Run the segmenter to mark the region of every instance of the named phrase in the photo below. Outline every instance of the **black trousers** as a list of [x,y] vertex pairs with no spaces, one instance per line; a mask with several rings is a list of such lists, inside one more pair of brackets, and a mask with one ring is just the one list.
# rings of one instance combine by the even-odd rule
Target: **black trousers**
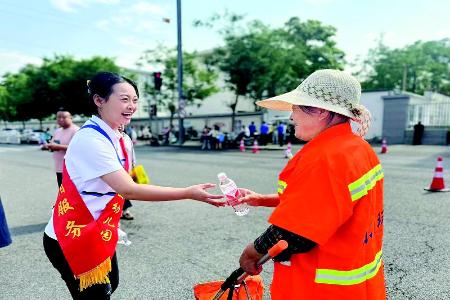
[[125,199],[123,209],[124,211],[129,208],[132,207],[131,201],[127,199]]
[[115,253],[112,259],[112,269],[108,276],[111,283],[109,284],[97,284],[85,289],[81,293],[79,290],[79,280],[75,278],[64,256],[58,241],[48,237],[44,232],[43,243],[45,252],[53,266],[55,268],[59,271],[69,290],[73,299],[81,300],[90,299],[109,300],[112,294],[117,288],[119,281],[119,272],[116,254]]
[[62,173],[58,172],[56,172],[57,181],[58,185],[58,187],[60,187],[62,183]]

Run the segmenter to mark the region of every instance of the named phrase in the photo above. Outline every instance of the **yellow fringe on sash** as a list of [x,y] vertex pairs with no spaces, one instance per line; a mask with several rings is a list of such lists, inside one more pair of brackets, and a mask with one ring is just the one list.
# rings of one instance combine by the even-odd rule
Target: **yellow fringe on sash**
[[80,281],[80,291],[82,291],[87,288],[95,284],[103,284],[110,283],[110,281],[108,277],[108,273],[112,270],[111,264],[111,260],[109,256],[106,260],[93,269],[78,276],[76,276]]

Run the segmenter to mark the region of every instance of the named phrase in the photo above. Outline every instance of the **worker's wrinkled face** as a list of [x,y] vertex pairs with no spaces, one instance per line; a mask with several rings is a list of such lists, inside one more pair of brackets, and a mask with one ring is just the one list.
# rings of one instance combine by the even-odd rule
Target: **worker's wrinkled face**
[[327,128],[327,121],[328,111],[318,108],[313,108],[303,109],[298,105],[293,105],[292,108],[291,120],[293,121],[295,128],[295,134],[296,138],[305,141],[309,141],[312,139],[325,129]]

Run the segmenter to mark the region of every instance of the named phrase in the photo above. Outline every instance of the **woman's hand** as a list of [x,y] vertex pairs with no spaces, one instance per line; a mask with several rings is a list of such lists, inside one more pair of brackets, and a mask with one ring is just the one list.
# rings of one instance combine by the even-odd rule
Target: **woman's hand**
[[263,195],[244,188],[240,188],[239,190],[242,196],[239,200],[242,202],[246,203],[251,206],[255,206],[276,207],[279,203],[279,199],[277,194]]
[[248,189],[243,188],[239,188],[239,190],[242,196],[239,200],[242,202],[244,202],[251,206],[262,206],[261,201],[263,197],[264,196],[260,194],[255,192]]
[[[212,188],[216,186],[215,184],[207,183],[203,183],[205,184],[200,184],[187,187],[186,189],[190,199],[192,199],[207,203],[213,205],[217,207],[222,206],[223,206],[227,203],[223,200],[223,195],[217,195],[211,194],[206,191],[206,189]],[[222,199],[222,202],[217,200]]]
[[256,264],[258,261],[263,255],[257,252],[253,244],[254,243],[251,243],[245,248],[239,260],[240,266],[247,274],[251,275],[255,275],[259,274],[262,270],[261,266],[257,267]]

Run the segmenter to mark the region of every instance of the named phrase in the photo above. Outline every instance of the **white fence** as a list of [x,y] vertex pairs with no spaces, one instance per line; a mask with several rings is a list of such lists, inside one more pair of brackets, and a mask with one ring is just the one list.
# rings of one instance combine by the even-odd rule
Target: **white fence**
[[437,102],[439,103],[415,104],[409,105],[408,110],[407,127],[410,128],[412,127],[420,121],[424,126],[429,127],[450,127],[450,102]]

